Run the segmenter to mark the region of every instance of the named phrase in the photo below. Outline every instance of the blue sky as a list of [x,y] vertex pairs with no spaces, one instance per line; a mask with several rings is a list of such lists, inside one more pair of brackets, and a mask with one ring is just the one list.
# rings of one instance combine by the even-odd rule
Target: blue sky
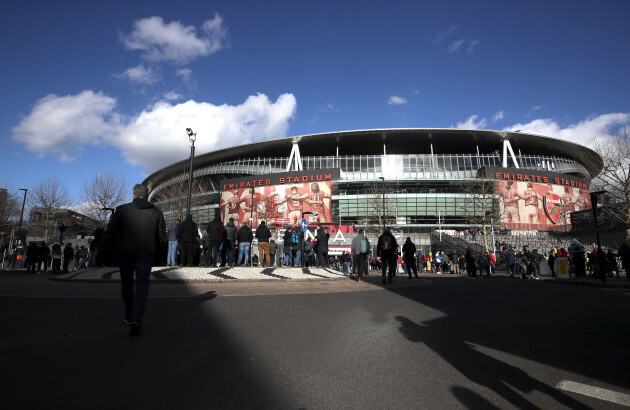
[[27,188],[50,176],[65,180],[78,205],[80,187],[97,172],[125,174],[131,183],[139,182],[155,170],[188,157],[187,126],[197,131],[197,154],[248,142],[321,132],[377,128],[440,128],[515,129],[587,144],[594,138],[609,135],[630,121],[630,41],[630,2],[622,1],[372,1],[272,1],[268,2],[220,1],[152,2],[144,1],[5,1],[0,17],[0,74],[0,142],[1,146],[0,187]]

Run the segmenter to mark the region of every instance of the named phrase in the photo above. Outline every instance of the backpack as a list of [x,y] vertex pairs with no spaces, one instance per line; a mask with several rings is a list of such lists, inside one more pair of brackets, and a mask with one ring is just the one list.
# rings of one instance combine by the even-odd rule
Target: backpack
[[294,244],[299,244],[299,234],[297,232],[293,232],[291,238],[291,243]]
[[360,244],[360,253],[366,254],[369,252],[370,248],[370,244],[368,239],[364,236]]
[[393,246],[392,239],[390,235],[385,235],[382,237],[381,244],[381,251],[388,252],[393,250]]

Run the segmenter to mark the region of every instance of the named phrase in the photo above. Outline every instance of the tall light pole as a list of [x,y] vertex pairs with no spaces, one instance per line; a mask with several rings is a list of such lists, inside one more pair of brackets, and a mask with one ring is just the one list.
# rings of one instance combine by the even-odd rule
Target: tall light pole
[[382,209],[381,211],[382,227],[384,231],[385,223],[385,178],[386,177],[382,176],[378,178],[382,180]]
[[27,193],[27,189],[18,189],[24,191],[24,195],[20,218],[18,232],[18,239],[19,237],[21,232],[21,228],[23,219],[23,215],[25,206],[26,197]]
[[[21,212],[17,236],[18,240],[20,240],[22,221],[23,223],[23,216],[26,198],[27,193],[27,189],[22,189],[22,188],[18,190],[20,190],[24,191],[24,197]],[[12,262],[12,264],[11,268],[14,269],[15,267],[16,258],[14,258]]]
[[601,268],[603,264],[603,252],[601,246],[597,217],[597,210],[598,196],[606,193],[606,191],[602,190],[600,191],[592,192],[590,193],[591,197],[592,207],[597,244],[598,248],[597,253],[597,259],[599,266],[599,271],[601,278],[601,282],[606,282],[606,272],[603,272]]
[[191,215],[191,201],[192,189],[193,169],[195,148],[194,144],[196,139],[196,133],[190,128],[185,128],[191,144],[190,162],[189,177],[188,191],[187,202],[187,215]]

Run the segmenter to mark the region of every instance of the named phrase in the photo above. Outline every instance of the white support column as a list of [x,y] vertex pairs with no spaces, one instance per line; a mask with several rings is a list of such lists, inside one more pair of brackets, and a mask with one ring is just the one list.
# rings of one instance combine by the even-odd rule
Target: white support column
[[293,144],[292,148],[287,165],[286,171],[290,171],[293,161],[293,171],[303,171],[303,165],[300,154],[298,142],[293,140]]
[[508,155],[507,157],[508,152],[508,150],[511,158],[512,158],[515,168],[520,168],[520,164],[518,162],[510,143],[508,139],[504,137],[503,142],[503,157],[502,166],[507,169],[508,163]]

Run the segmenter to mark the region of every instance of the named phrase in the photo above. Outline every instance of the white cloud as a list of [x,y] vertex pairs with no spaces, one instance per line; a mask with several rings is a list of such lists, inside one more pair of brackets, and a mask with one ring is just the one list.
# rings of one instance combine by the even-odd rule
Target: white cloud
[[188,69],[177,69],[175,73],[176,76],[180,77],[183,82],[187,82],[190,80],[192,72],[192,70]]
[[264,94],[251,95],[242,105],[232,106],[226,104],[218,106],[210,103],[190,101],[174,105],[164,100],[146,109],[136,117],[121,121],[121,116],[114,112],[115,100],[103,94],[86,91],[76,95],[61,97],[51,95],[39,100],[31,112],[14,130],[13,138],[24,143],[28,149],[40,155],[55,154],[63,160],[69,160],[85,145],[103,143],[119,148],[129,163],[145,166],[149,172],[186,158],[190,149],[184,128],[193,128],[197,133],[196,149],[199,154],[225,147],[257,141],[286,137],[290,121],[296,111],[297,103],[293,94],[282,94],[274,103]]
[[18,125],[13,128],[13,139],[24,144],[31,151],[41,156],[49,154],[59,155],[62,160],[70,160],[81,146],[91,144],[96,144],[114,132],[118,118],[113,111],[117,100],[100,92],[96,93],[87,90],[75,95],[65,96],[49,95],[37,101],[30,114],[23,119]]
[[185,26],[176,20],[165,25],[161,17],[155,16],[134,21],[133,31],[127,35],[122,35],[121,39],[126,48],[133,50],[141,50],[145,58],[151,61],[160,62],[169,61],[184,64],[197,58],[213,54],[227,46],[227,30],[220,15],[215,13],[214,18],[203,23],[200,30],[192,26]]
[[493,116],[492,121],[493,122],[495,123],[500,120],[504,118],[504,113],[503,111],[499,111]]
[[483,117],[480,121],[478,115],[472,115],[466,120],[462,122],[458,122],[456,126],[450,128],[465,129],[484,129],[487,125],[487,120]]
[[630,121],[630,113],[612,113],[601,115],[587,119],[563,128],[560,124],[550,119],[537,119],[525,124],[519,123],[506,128],[503,130],[512,130],[519,129],[523,132],[556,138],[573,142],[584,145],[590,144],[595,138],[611,136],[615,132],[615,128]]
[[173,101],[180,100],[183,96],[180,94],[173,91],[171,91],[166,93],[165,93],[163,98],[168,101]]
[[451,42],[448,48],[448,53],[454,53],[465,47],[466,49],[466,53],[470,54],[474,52],[474,47],[480,43],[479,40],[462,39],[458,39]]
[[151,85],[161,80],[160,76],[154,72],[152,68],[147,68],[143,65],[139,65],[128,69],[120,75],[117,75],[118,78],[124,78],[128,80],[133,83],[148,85]]
[[453,32],[457,30],[457,26],[452,26],[445,31],[441,33],[434,39],[433,43],[437,43],[445,41]]
[[388,101],[388,105],[402,105],[407,103],[407,101],[405,98],[398,96],[391,96]]
[[536,106],[532,107],[532,108],[527,115],[528,116],[530,116],[537,111],[541,110],[544,107],[540,106]]

